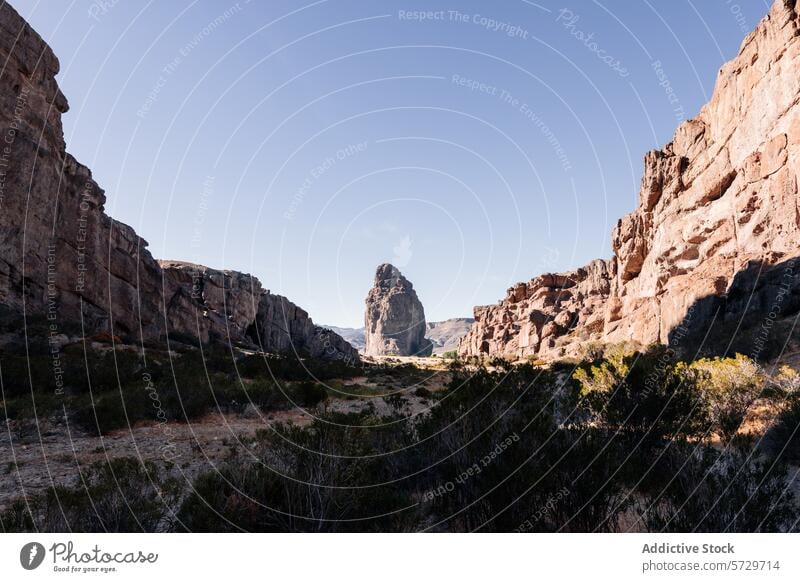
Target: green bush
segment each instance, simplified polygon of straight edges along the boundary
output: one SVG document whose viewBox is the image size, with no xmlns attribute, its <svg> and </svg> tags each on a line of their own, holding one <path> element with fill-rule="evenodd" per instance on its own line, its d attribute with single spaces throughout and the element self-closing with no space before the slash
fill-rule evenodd
<svg viewBox="0 0 800 582">
<path fill-rule="evenodd" d="M 715 429 L 725 441 L 730 441 L 739 429 L 749 408 L 762 391 L 765 384 L 765 380 L 757 364 L 747 357 L 739 354 L 732 358 L 700 359 L 689 364 L 681 363 L 677 366 L 676 371 L 683 381 L 692 385 L 702 395 L 711 421 Z"/>
<path fill-rule="evenodd" d="M 290 391 L 290 397 L 296 404 L 305 408 L 312 408 L 327 399 L 328 394 L 323 386 L 314 382 L 305 381 L 291 386 Z"/>
<path fill-rule="evenodd" d="M 129 386 L 120 391 L 114 391 L 71 398 L 68 417 L 85 430 L 102 435 L 114 430 L 131 426 L 146 416 L 146 395 L 138 393 L 135 386 Z"/>
<path fill-rule="evenodd" d="M 167 469 L 150 462 L 143 463 L 137 459 L 128 457 L 95 464 L 82 470 L 80 483 L 73 487 L 58 486 L 41 495 L 28 497 L 14 503 L 0 515 L 0 524 L 4 532 L 36 532 L 40 531 L 72 533 L 87 532 L 141 532 L 164 531 L 171 529 L 175 510 L 181 493 L 181 482 L 169 476 Z"/>
<path fill-rule="evenodd" d="M 589 408 L 600 422 L 623 431 L 641 433 L 650 439 L 679 438 L 704 435 L 708 428 L 709 422 L 704 396 L 693 383 L 687 382 L 682 374 L 677 373 L 673 353 L 663 347 L 654 347 L 643 353 L 629 353 L 621 349 L 608 351 L 604 359 L 597 363 L 577 368 L 573 376 L 580 384 L 580 394 Z"/>
<path fill-rule="evenodd" d="M 285 380 L 301 381 L 306 380 L 328 380 L 336 378 L 351 378 L 364 374 L 364 369 L 360 366 L 354 365 L 338 360 L 331 360 L 306 358 L 300 359 L 293 356 L 254 354 L 242 357 L 237 362 L 237 368 L 239 375 L 243 378 L 253 379 L 262 378 L 274 378 Z"/>
</svg>

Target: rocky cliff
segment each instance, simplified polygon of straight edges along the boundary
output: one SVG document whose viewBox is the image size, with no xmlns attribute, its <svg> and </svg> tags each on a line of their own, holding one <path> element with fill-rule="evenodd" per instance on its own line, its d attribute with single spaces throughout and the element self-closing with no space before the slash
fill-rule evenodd
<svg viewBox="0 0 800 582">
<path fill-rule="evenodd" d="M 575 353 L 585 341 L 617 342 L 631 340 L 644 344 L 675 341 L 676 330 L 709 327 L 713 320 L 737 321 L 774 312 L 783 318 L 798 309 L 797 292 L 800 286 L 793 259 L 800 254 L 800 206 L 798 202 L 798 171 L 800 167 L 800 8 L 796 0 L 777 0 L 768 14 L 744 41 L 737 57 L 721 68 L 712 98 L 695 118 L 680 125 L 669 145 L 647 154 L 637 210 L 621 219 L 612 233 L 613 257 L 566 274 L 545 275 L 513 287 L 498 305 L 475 308 L 476 324 L 459 345 L 461 355 L 501 354 L 523 356 L 555 357 Z M 761 274 L 768 272 L 772 283 L 764 285 Z"/>
<path fill-rule="evenodd" d="M 267 351 L 298 351 L 358 360 L 357 353 L 345 341 L 329 332 L 322 334 L 305 312 L 283 298 L 265 292 L 256 278 L 239 273 L 174 262 L 158 263 L 151 255 L 145 242 L 128 226 L 114 220 L 104 213 L 105 195 L 88 169 L 67 153 L 60 119 L 69 107 L 55 80 L 60 65 L 52 50 L 6 2 L 0 6 L 0 222 L 0 307 L 4 312 L 32 318 L 46 318 L 51 334 L 61 336 L 68 327 L 87 334 L 102 332 L 133 341 L 181 337 L 203 342 L 224 341 L 258 346 Z"/>
<path fill-rule="evenodd" d="M 549 356 L 571 353 L 570 344 L 601 335 L 604 324 L 604 309 L 610 293 L 611 285 L 608 262 L 597 260 L 585 267 L 569 273 L 542 275 L 526 283 L 518 284 L 508 290 L 506 298 L 497 305 L 476 307 L 474 311 L 475 322 L 460 342 L 458 350 L 461 355 Z"/>
<path fill-rule="evenodd" d="M 429 356 L 432 352 L 432 343 L 425 338 L 426 328 L 424 309 L 412 285 L 397 268 L 389 264 L 383 264 L 377 268 L 374 284 L 370 291 L 366 300 L 365 325 L 365 354 L 371 356 L 393 355 L 398 356 Z"/>
</svg>

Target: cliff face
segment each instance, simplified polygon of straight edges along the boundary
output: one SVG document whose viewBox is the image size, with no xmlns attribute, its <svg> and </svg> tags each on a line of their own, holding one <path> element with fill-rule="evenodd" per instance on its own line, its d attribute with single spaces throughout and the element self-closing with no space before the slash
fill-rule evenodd
<svg viewBox="0 0 800 582">
<path fill-rule="evenodd" d="M 51 50 L 8 4 L 4 3 L 0 9 L 0 132 L 2 136 L 2 189 L 0 223 L 0 303 L 15 311 L 22 311 L 24 305 L 29 314 L 47 313 L 54 325 L 83 321 L 88 330 L 110 327 L 112 314 L 115 330 L 125 334 L 137 332 L 140 326 L 146 336 L 158 335 L 162 329 L 158 300 L 161 286 L 160 269 L 146 249 L 147 244 L 128 227 L 114 221 L 103 212 L 105 194 L 92 178 L 91 172 L 66 153 L 60 115 L 68 110 L 68 104 L 54 80 L 60 65 Z M 109 305 L 120 306 L 113 313 Z"/>
<path fill-rule="evenodd" d="M 543 276 L 512 288 L 499 305 L 475 308 L 476 323 L 458 348 L 462 355 L 498 354 L 553 357 L 577 352 L 584 341 L 667 343 L 676 328 L 711 317 L 722 306 L 722 319 L 736 320 L 760 307 L 770 314 L 769 297 L 775 299 L 775 285 L 764 292 L 757 273 L 785 264 L 785 287 L 792 300 L 781 301 L 781 315 L 790 314 L 800 285 L 791 260 L 800 254 L 800 206 L 798 202 L 798 171 L 800 167 L 800 8 L 795 0 L 776 0 L 769 13 L 743 43 L 737 57 L 721 68 L 711 101 L 704 106 L 697 117 L 680 125 L 668 146 L 647 154 L 637 210 L 621 219 L 612 233 L 613 257 L 608 261 L 596 261 L 576 272 Z M 735 280 L 737 293 L 750 288 L 754 302 L 728 301 Z M 705 312 L 691 309 L 700 304 Z"/>
<path fill-rule="evenodd" d="M 433 348 L 431 341 L 425 338 L 426 328 L 424 309 L 411 284 L 394 265 L 384 264 L 377 268 L 374 284 L 370 291 L 366 300 L 365 325 L 365 354 L 371 356 L 393 355 L 398 356 L 430 356 Z"/>
<path fill-rule="evenodd" d="M 133 340 L 155 340 L 170 336 L 188 337 L 202 342 L 221 341 L 257 345 L 256 329 L 260 327 L 268 339 L 262 346 L 265 351 L 318 350 L 315 346 L 317 329 L 306 314 L 282 298 L 266 293 L 256 278 L 239 273 L 174 262 L 158 263 L 147 249 L 147 243 L 128 226 L 114 220 L 104 213 L 105 193 L 92 178 L 91 171 L 66 152 L 60 115 L 68 110 L 67 101 L 54 80 L 60 66 L 51 49 L 6 2 L 0 6 L 0 220 L 0 306 L 6 312 L 46 318 L 54 335 L 79 325 L 85 334 L 104 332 Z M 335 347 L 332 356 L 358 359 L 355 351 L 337 336 L 327 342 Z M 274 313 L 276 300 L 290 311 L 283 319 Z M 280 326 L 281 319 L 295 321 L 291 327 Z M 297 335 L 284 335 L 295 330 Z"/>
<path fill-rule="evenodd" d="M 570 352 L 567 344 L 581 338 L 585 339 L 602 333 L 605 304 L 609 296 L 611 285 L 607 262 L 598 260 L 585 267 L 569 273 L 543 275 L 528 282 L 518 284 L 508 290 L 506 297 L 499 305 L 476 307 L 474 311 L 475 322 L 459 344 L 459 354 L 464 355 L 496 355 L 523 356 L 562 354 Z"/>
</svg>

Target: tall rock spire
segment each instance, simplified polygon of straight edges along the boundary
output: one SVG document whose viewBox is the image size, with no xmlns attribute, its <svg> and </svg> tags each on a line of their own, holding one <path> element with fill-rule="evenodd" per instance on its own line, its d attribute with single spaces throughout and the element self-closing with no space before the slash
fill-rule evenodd
<svg viewBox="0 0 800 582">
<path fill-rule="evenodd" d="M 398 356 L 429 356 L 432 351 L 432 343 L 425 338 L 426 326 L 424 309 L 412 285 L 397 268 L 390 264 L 382 264 L 377 268 L 374 284 L 366 300 L 365 325 L 365 354 L 371 356 L 393 355 Z"/>
</svg>

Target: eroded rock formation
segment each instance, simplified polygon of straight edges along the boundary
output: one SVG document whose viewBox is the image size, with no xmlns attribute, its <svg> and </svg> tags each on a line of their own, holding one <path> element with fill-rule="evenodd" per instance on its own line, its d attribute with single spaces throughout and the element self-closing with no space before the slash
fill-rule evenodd
<svg viewBox="0 0 800 582">
<path fill-rule="evenodd" d="M 458 348 L 462 355 L 496 354 L 555 357 L 578 352 L 585 341 L 617 342 L 631 340 L 642 343 L 667 342 L 691 312 L 696 324 L 709 324 L 718 307 L 724 308 L 716 315 L 732 321 L 752 310 L 752 303 L 726 300 L 738 273 L 737 285 L 761 289 L 757 276 L 747 277 L 755 263 L 767 269 L 779 264 L 794 265 L 791 259 L 800 255 L 800 206 L 798 202 L 798 171 L 800 167 L 800 8 L 795 0 L 777 0 L 767 15 L 744 41 L 736 58 L 721 68 L 711 101 L 703 107 L 698 116 L 680 125 L 668 146 L 647 154 L 637 210 L 621 219 L 612 234 L 614 256 L 608 261 L 596 261 L 574 272 L 540 277 L 512 288 L 498 305 L 475 308 L 476 323 Z M 798 285 L 795 269 L 787 279 L 788 293 L 796 296 Z M 794 301 L 780 302 L 779 311 L 784 316 L 796 308 Z M 767 316 L 773 307 L 768 300 L 758 301 Z M 716 307 L 702 313 L 691 310 L 696 305 Z"/>
<path fill-rule="evenodd" d="M 506 298 L 497 305 L 475 307 L 475 322 L 459 344 L 459 354 L 464 355 L 479 355 L 484 354 L 518 356 L 530 356 L 566 352 L 565 344 L 580 338 L 587 338 L 601 333 L 604 325 L 604 308 L 609 296 L 611 286 L 607 261 L 597 260 L 585 267 L 573 272 L 559 274 L 545 274 L 526 283 L 518 284 L 508 290 Z"/>
<path fill-rule="evenodd" d="M 366 300 L 365 325 L 365 354 L 371 356 L 393 355 L 398 356 L 429 356 L 433 348 L 431 341 L 425 338 L 426 328 L 424 309 L 410 281 L 405 278 L 395 266 L 388 264 L 382 264 L 377 268 L 374 284 L 370 291 Z"/>
<path fill-rule="evenodd" d="M 52 50 L 6 2 L 0 6 L 0 198 L 0 307 L 4 312 L 46 319 L 52 334 L 61 336 L 68 327 L 87 335 L 100 332 L 131 340 L 159 340 L 169 336 L 204 341 L 228 341 L 256 347 L 260 339 L 266 351 L 291 351 L 358 360 L 355 350 L 335 334 L 318 329 L 302 309 L 264 290 L 255 276 L 175 262 L 158 263 L 147 249 L 147 243 L 128 226 L 114 220 L 104 213 L 105 193 L 92 178 L 91 171 L 66 152 L 60 115 L 69 107 L 55 80 L 60 65 Z"/>
<path fill-rule="evenodd" d="M 359 363 L 359 352 L 339 335 L 328 329 L 315 325 L 306 311 L 297 306 L 284 297 L 266 292 L 261 296 L 255 321 L 247 335 L 261 347 L 264 351 L 305 355 L 315 358 L 339 359 L 349 363 Z"/>
</svg>

